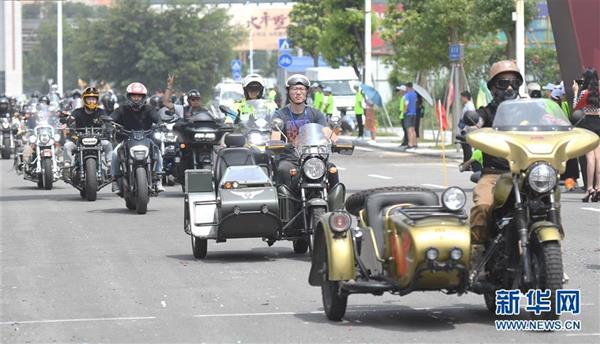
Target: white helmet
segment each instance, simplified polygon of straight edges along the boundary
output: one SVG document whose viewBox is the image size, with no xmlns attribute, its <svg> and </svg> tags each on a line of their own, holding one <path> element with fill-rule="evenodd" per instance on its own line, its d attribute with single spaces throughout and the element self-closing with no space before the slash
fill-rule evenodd
<svg viewBox="0 0 600 344">
<path fill-rule="evenodd" d="M 247 99 L 249 97 L 248 96 L 246 88 L 250 86 L 256 86 L 260 87 L 260 91 L 259 94 L 257 98 L 260 99 L 263 97 L 264 90 L 265 88 L 265 82 L 262 76 L 258 75 L 260 74 L 253 73 L 248 75 L 243 79 L 242 86 L 244 90 L 244 94 Z"/>
<path fill-rule="evenodd" d="M 126 89 L 126 94 L 128 101 L 129 105 L 136 111 L 140 110 L 146 99 L 147 95 L 147 90 L 145 86 L 141 83 L 137 82 L 133 82 L 128 85 Z M 140 101 L 133 101 L 130 96 L 134 94 L 143 96 Z"/>
</svg>

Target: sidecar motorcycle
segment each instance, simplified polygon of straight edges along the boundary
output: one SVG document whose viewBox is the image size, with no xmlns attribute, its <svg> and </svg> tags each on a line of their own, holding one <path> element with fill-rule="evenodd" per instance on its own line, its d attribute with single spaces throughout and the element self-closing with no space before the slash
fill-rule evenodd
<svg viewBox="0 0 600 344">
<path fill-rule="evenodd" d="M 388 292 L 400 295 L 405 295 L 414 291 L 444 290 L 448 293 L 464 293 L 468 287 L 470 248 L 470 232 L 464 205 L 467 199 L 464 191 L 456 186 L 445 190 L 440 199 L 436 193 L 427 189 L 415 187 L 391 187 L 364 191 L 351 195 L 346 202 L 346 211 L 340 210 L 327 213 L 321 217 L 314 234 L 314 248 L 309 279 L 310 286 L 321 286 L 324 310 L 330 320 L 339 321 L 345 314 L 348 295 L 356 293 L 368 293 L 379 295 Z M 358 226 L 353 228 L 350 213 L 358 217 Z"/>
</svg>

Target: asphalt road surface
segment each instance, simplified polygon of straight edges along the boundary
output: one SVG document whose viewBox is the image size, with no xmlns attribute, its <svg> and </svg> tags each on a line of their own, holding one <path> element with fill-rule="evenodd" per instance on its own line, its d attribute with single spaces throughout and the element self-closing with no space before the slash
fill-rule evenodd
<svg viewBox="0 0 600 344">
<path fill-rule="evenodd" d="M 81 201 L 77 190 L 60 181 L 51 191 L 40 190 L 11 171 L 11 161 L 1 160 L 0 165 L 0 200 L 1 222 L 0 262 L 0 343 L 74 342 L 145 343 L 193 342 L 198 343 L 377 343 L 430 342 L 440 343 L 471 342 L 600 343 L 600 211 L 598 203 L 581 203 L 582 194 L 570 193 L 562 195 L 563 219 L 567 234 L 564 244 L 564 266 L 571 279 L 567 287 L 581 289 L 581 314 L 561 317 L 581 321 L 582 331 L 542 333 L 497 331 L 480 295 L 449 296 L 438 292 L 416 292 L 403 297 L 393 296 L 353 295 L 349 297 L 348 310 L 342 322 L 329 322 L 323 313 L 320 289 L 308 285 L 307 278 L 310 265 L 308 256 L 294 254 L 290 242 L 277 242 L 271 248 L 259 240 L 233 240 L 220 244 L 209 242 L 207 259 L 201 261 L 193 259 L 189 237 L 183 232 L 183 202 L 180 186 L 170 187 L 159 198 L 151 198 L 147 215 L 138 215 L 126 209 L 123 200 L 110 193 L 110 186 L 101 191 L 96 202 Z M 446 173 L 440 160 L 401 153 L 387 153 L 360 148 L 351 156 L 336 156 L 334 160 L 350 193 L 369 188 L 391 185 L 413 185 L 441 189 L 445 184 L 463 186 L 470 195 L 473 185 L 466 174 L 459 174 L 455 161 L 449 161 Z"/>
</svg>

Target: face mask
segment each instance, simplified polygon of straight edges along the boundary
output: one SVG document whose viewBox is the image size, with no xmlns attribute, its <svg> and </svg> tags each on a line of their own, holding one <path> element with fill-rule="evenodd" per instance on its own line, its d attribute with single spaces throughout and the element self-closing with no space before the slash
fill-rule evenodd
<svg viewBox="0 0 600 344">
<path fill-rule="evenodd" d="M 517 91 L 512 89 L 500 90 L 496 88 L 494 93 L 494 97 L 498 103 L 503 102 L 501 101 L 516 99 L 518 95 Z"/>
</svg>

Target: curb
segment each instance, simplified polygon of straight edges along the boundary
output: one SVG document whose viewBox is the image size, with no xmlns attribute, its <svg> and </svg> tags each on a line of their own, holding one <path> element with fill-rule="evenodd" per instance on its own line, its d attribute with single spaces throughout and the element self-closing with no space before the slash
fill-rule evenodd
<svg viewBox="0 0 600 344">
<path fill-rule="evenodd" d="M 387 147 L 369 143 L 364 141 L 353 139 L 352 141 L 355 146 L 366 147 L 373 148 L 382 151 L 402 153 L 413 155 L 418 155 L 430 157 L 436 157 L 441 159 L 442 155 L 441 151 L 430 152 L 424 151 L 417 151 L 419 150 L 411 151 L 405 151 L 398 147 Z M 462 154 L 452 151 L 446 151 L 446 158 L 449 159 L 462 160 Z"/>
</svg>

